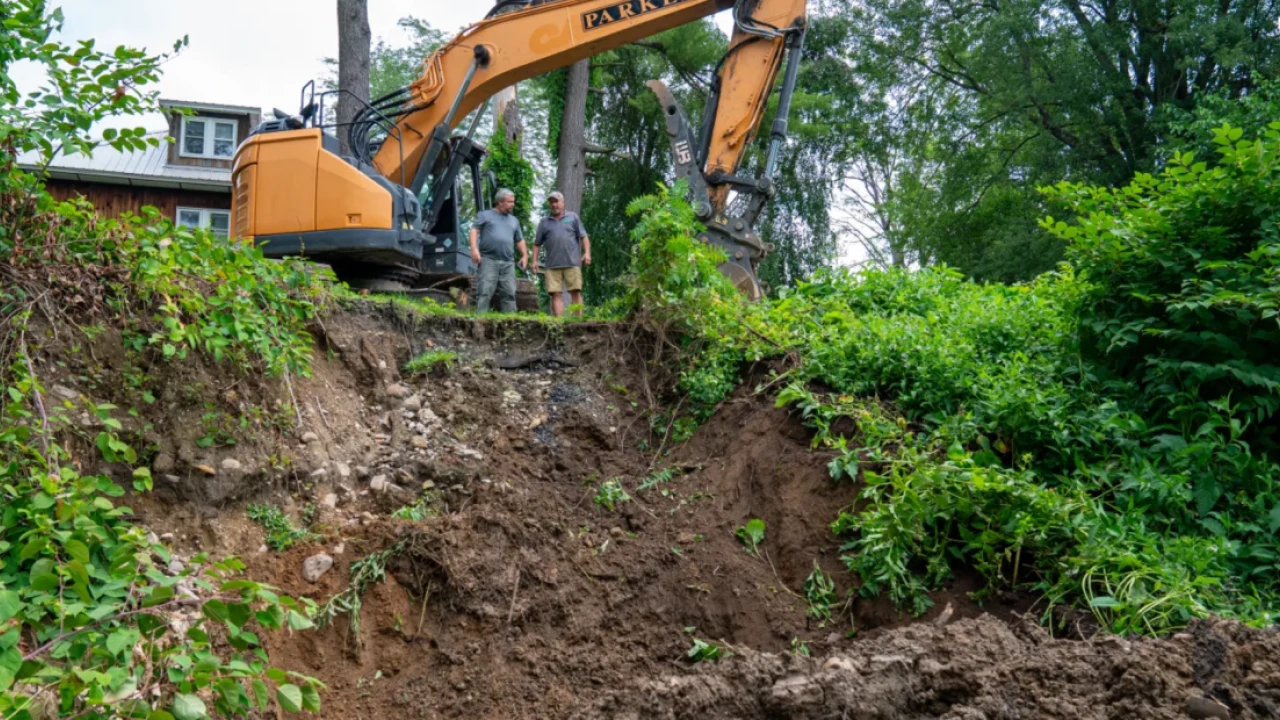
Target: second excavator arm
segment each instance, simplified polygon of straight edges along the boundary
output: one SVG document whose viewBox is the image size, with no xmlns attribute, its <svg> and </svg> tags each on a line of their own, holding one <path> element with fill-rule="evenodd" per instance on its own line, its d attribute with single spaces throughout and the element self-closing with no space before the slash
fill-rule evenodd
<svg viewBox="0 0 1280 720">
<path fill-rule="evenodd" d="M 722 269 L 749 295 L 759 295 L 754 269 L 767 250 L 752 229 L 762 206 L 773 193 L 771 177 L 777 150 L 786 133 L 786 119 L 795 82 L 806 19 L 806 0 L 532 0 L 509 12 L 489 18 L 465 30 L 424 62 L 422 76 L 407 89 L 374 102 L 375 108 L 395 118 L 397 142 L 384 142 L 373 157 L 365 157 L 384 177 L 399 182 L 403 177 L 412 193 L 424 198 L 439 197 L 443 188 L 453 180 L 451 171 L 439 172 L 437 163 L 448 150 L 453 129 L 503 88 L 730 8 L 734 10 L 735 29 L 728 54 L 718 67 L 703 127 L 693 131 L 673 95 L 660 83 L 651 83 L 664 109 L 679 176 L 689 179 L 699 218 L 708 228 L 703 240 L 723 247 L 730 259 Z M 745 154 L 762 121 L 784 59 L 790 52 L 767 168 L 759 179 L 737 175 Z M 350 134 L 357 140 L 375 126 L 371 114 L 363 127 L 358 119 Z M 741 195 L 738 212 L 729 211 L 732 195 Z"/>
</svg>

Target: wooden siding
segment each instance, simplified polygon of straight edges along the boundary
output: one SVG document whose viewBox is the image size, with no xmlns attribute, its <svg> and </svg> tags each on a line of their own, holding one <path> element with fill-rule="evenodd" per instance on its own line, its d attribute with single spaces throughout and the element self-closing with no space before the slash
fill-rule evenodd
<svg viewBox="0 0 1280 720">
<path fill-rule="evenodd" d="M 207 192 L 167 188 L 141 187 L 103 183 L 50 180 L 45 185 L 54 199 L 65 200 L 81 195 L 94 205 L 103 216 L 116 217 L 126 212 L 140 214 L 144 206 L 153 206 L 168 220 L 175 220 L 178 207 L 231 210 L 231 193 Z"/>
<path fill-rule="evenodd" d="M 182 115 L 173 112 L 168 115 L 169 125 L 169 135 L 173 140 L 168 149 L 167 163 L 171 165 L 195 167 L 206 167 L 232 169 L 233 161 L 229 159 L 223 160 L 181 156 L 180 151 Z M 254 126 L 256 116 L 226 114 L 207 112 L 198 112 L 195 117 L 235 121 L 237 125 L 237 146 L 248 137 Z"/>
</svg>

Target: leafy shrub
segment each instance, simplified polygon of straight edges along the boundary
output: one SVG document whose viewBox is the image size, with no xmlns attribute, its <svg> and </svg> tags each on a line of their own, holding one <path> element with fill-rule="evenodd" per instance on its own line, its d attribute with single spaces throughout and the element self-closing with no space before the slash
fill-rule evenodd
<svg viewBox="0 0 1280 720">
<path fill-rule="evenodd" d="M 266 532 L 266 545 L 275 551 L 286 551 L 299 541 L 305 543 L 317 540 L 322 537 L 306 529 L 307 522 L 303 521 L 303 527 L 296 527 L 289 517 L 279 507 L 272 505 L 250 505 L 247 510 L 248 518 L 261 526 Z M 314 513 L 314 507 L 309 506 L 310 511 Z"/>
<path fill-rule="evenodd" d="M 764 521 L 757 518 L 751 520 L 744 525 L 735 530 L 735 537 L 746 546 L 748 552 L 753 555 L 759 557 L 759 547 L 764 541 L 765 537 L 766 525 Z"/>
</svg>

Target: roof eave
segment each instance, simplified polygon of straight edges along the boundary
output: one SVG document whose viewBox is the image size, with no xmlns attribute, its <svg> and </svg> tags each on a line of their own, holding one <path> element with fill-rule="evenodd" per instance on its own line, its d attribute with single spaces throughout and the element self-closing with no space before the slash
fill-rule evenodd
<svg viewBox="0 0 1280 720">
<path fill-rule="evenodd" d="M 231 181 L 229 177 L 226 181 L 208 180 L 132 174 L 50 167 L 46 171 L 49 178 L 88 182 L 99 182 L 137 187 L 148 187 L 206 191 L 227 193 L 231 193 Z M 27 165 L 19 165 L 22 170 L 38 172 L 43 168 Z"/>
</svg>

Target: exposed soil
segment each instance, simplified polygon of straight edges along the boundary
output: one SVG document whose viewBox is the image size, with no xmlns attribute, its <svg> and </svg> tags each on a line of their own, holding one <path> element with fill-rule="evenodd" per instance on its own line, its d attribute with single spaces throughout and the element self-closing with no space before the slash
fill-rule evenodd
<svg viewBox="0 0 1280 720">
<path fill-rule="evenodd" d="M 390 565 L 387 579 L 366 593 L 358 638 L 344 617 L 326 629 L 269 637 L 273 662 L 325 681 L 324 718 L 1091 718 L 1280 717 L 1280 635 L 1223 622 L 1203 623 L 1166 640 L 1053 640 L 1029 618 L 1027 598 L 997 599 L 980 608 L 967 597 L 977 582 L 963 577 L 935 597 L 938 606 L 924 619 L 906 618 L 883 601 L 851 600 L 826 624 L 808 618 L 800 591 L 816 564 L 836 581 L 842 599 L 852 587 L 827 524 L 856 499 L 858 487 L 830 482 L 827 454 L 810 449 L 810 436 L 794 417 L 746 391 L 728 402 L 690 441 L 671 450 L 649 433 L 647 374 L 614 327 L 585 325 L 554 331 L 533 323 L 481 324 L 454 320 L 412 321 L 384 309 L 336 313 L 315 328 L 318 344 L 314 376 L 285 386 L 226 378 L 194 362 L 155 380 L 166 388 L 138 422 L 149 425 L 159 492 L 135 504 L 144 521 L 187 557 L 197 551 L 244 556 L 251 576 L 322 604 L 349 583 L 351 563 L 399 542 L 406 548 Z M 272 553 L 243 510 L 251 502 L 277 502 L 295 516 L 312 503 L 325 541 Z M 403 363 L 426 348 L 456 351 L 464 362 L 448 374 L 401 378 Z M 244 418 L 265 407 L 265 418 L 237 431 L 236 442 L 199 447 L 211 412 Z M 732 655 L 717 663 L 690 664 L 685 657 L 694 637 L 723 645 Z M 110 378 L 120 367 L 95 355 L 95 382 L 73 389 L 112 399 Z M 748 553 L 733 531 L 754 517 L 768 528 L 759 557 Z M 633 498 L 610 512 L 593 502 L 603 482 L 616 479 Z M 324 551 L 336 565 L 315 584 L 302 579 L 303 560 Z M 302 424 L 291 429 L 270 411 L 279 400 L 296 397 Z M 392 511 L 418 503 L 428 517 L 416 521 L 392 518 Z M 671 480 L 653 484 L 654 472 L 669 469 Z M 63 386 L 78 382 L 74 362 Z"/>
</svg>

